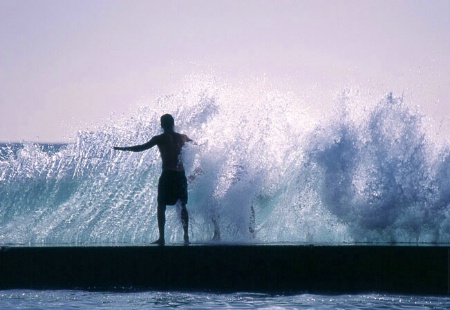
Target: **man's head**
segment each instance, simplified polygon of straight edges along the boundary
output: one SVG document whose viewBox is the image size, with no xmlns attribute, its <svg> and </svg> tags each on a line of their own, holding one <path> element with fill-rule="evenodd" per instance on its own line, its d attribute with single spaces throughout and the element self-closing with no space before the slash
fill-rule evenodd
<svg viewBox="0 0 450 310">
<path fill-rule="evenodd" d="M 161 120 L 161 126 L 165 131 L 169 130 L 173 130 L 174 124 L 174 118 L 169 114 L 165 114 L 161 117 L 160 122 Z"/>
</svg>

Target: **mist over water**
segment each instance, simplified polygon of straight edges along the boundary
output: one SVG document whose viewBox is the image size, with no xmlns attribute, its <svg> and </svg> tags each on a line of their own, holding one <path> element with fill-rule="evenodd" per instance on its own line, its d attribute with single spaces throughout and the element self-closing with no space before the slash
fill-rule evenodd
<svg viewBox="0 0 450 310">
<path fill-rule="evenodd" d="M 187 175 L 192 176 L 189 186 L 190 237 L 192 242 L 208 242 L 215 238 L 217 242 L 306 242 L 310 243 L 399 242 L 448 244 L 450 239 L 450 149 L 447 143 L 438 142 L 419 114 L 401 97 L 394 94 L 381 95 L 374 101 L 357 92 L 343 91 L 333 104 L 333 114 L 319 118 L 310 114 L 308 101 L 293 93 L 277 91 L 263 82 L 239 87 L 221 84 L 211 79 L 194 79 L 176 92 L 149 102 L 136 110 L 132 117 L 120 119 L 113 125 L 105 125 L 92 132 L 82 131 L 77 134 L 75 142 L 67 145 L 42 145 L 30 143 L 4 145 L 0 146 L 0 244 L 143 244 L 157 239 L 156 198 L 161 162 L 157 148 L 139 153 L 113 151 L 111 147 L 142 144 L 161 131 L 159 121 L 161 114 L 170 113 L 175 117 L 176 130 L 186 134 L 197 143 L 185 146 L 183 156 Z M 166 238 L 167 242 L 182 242 L 182 233 L 178 206 L 167 206 Z"/>
</svg>

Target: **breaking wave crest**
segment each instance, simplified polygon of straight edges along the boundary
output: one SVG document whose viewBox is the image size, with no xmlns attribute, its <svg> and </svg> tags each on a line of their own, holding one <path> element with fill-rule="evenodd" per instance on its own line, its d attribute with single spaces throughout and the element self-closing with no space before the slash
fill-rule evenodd
<svg viewBox="0 0 450 310">
<path fill-rule="evenodd" d="M 156 192 L 161 163 L 156 149 L 138 153 L 112 151 L 112 146 L 142 144 L 159 132 L 159 116 L 170 112 L 176 120 L 176 130 L 187 134 L 197 144 L 186 146 L 183 154 L 187 173 L 191 177 L 189 192 L 190 235 L 193 242 L 206 242 L 214 239 L 226 242 L 280 242 L 337 243 L 374 242 L 450 243 L 450 147 L 446 144 L 437 144 L 424 126 L 422 116 L 407 105 L 402 98 L 389 94 L 376 102 L 368 102 L 360 95 L 345 90 L 336 101 L 333 115 L 319 120 L 308 114 L 308 102 L 292 93 L 280 92 L 257 84 L 243 88 L 221 85 L 210 80 L 192 82 L 177 93 L 163 97 L 136 110 L 132 117 L 123 119 L 112 125 L 104 125 L 93 132 L 79 131 L 75 142 L 65 145 L 47 145 L 28 143 L 1 145 L 0 153 L 0 244 L 125 244 L 147 243 L 157 238 L 156 206 Z M 179 242 L 183 239 L 178 207 L 172 206 L 167 209 L 166 241 Z"/>
</svg>

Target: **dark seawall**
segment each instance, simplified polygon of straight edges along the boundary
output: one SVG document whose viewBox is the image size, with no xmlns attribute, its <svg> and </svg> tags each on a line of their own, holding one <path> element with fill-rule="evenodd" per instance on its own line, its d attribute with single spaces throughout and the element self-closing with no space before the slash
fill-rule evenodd
<svg viewBox="0 0 450 310">
<path fill-rule="evenodd" d="M 306 292 L 311 293 L 364 293 L 369 292 L 432 295 L 447 295 L 449 291 L 449 247 L 412 246 L 309 246 L 287 245 L 202 245 L 180 246 L 173 245 L 164 247 L 152 246 L 23 247 L 0 247 L 0 289 L 90 289 L 95 290 L 134 289 L 208 291 L 230 292 L 241 291 L 292 293 Z"/>
</svg>

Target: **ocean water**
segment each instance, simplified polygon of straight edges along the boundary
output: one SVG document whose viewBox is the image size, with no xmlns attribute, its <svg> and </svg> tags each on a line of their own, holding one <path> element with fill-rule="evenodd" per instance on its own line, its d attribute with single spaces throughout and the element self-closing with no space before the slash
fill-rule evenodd
<svg viewBox="0 0 450 310">
<path fill-rule="evenodd" d="M 408 296 L 372 294 L 360 295 L 342 295 L 334 296 L 305 294 L 293 295 L 272 295 L 253 293 L 220 294 L 199 292 L 195 293 L 191 292 L 100 292 L 78 291 L 44 291 L 15 290 L 11 291 L 0 291 L 0 308 L 5 310 L 14 309 L 161 309 L 166 308 L 173 309 L 426 309 L 445 310 L 450 307 L 450 297 Z"/>
<path fill-rule="evenodd" d="M 144 143 L 160 132 L 159 117 L 164 113 L 170 113 L 175 117 L 177 130 L 186 134 L 197 143 L 186 145 L 183 155 L 187 173 L 192 179 L 189 186 L 190 237 L 194 242 L 207 242 L 214 238 L 223 242 L 294 243 L 375 243 L 450 244 L 450 148 L 448 143 L 437 139 L 434 132 L 410 103 L 394 94 L 381 94 L 377 100 L 370 101 L 358 92 L 345 91 L 337 97 L 332 114 L 318 118 L 308 113 L 308 102 L 292 93 L 276 91 L 263 85 L 244 87 L 221 85 L 213 80 L 196 79 L 181 86 L 179 91 L 149 102 L 137 108 L 132 116 L 114 119 L 114 124 L 99 126 L 96 130 L 78 132 L 72 143 L 62 144 L 17 143 L 0 145 L 0 244 L 48 245 L 53 244 L 124 244 L 147 243 L 157 239 L 156 206 L 156 191 L 161 164 L 157 148 L 139 153 L 113 151 L 111 147 Z M 167 242 L 181 242 L 182 233 L 177 206 L 168 207 L 166 238 Z"/>
<path fill-rule="evenodd" d="M 141 144 L 160 132 L 159 116 L 170 112 L 176 120 L 176 130 L 185 133 L 197 143 L 185 146 L 183 157 L 187 173 L 190 177 L 189 190 L 190 237 L 193 242 L 239 242 L 264 244 L 283 243 L 333 244 L 376 243 L 427 245 L 450 245 L 450 144 L 436 136 L 436 132 L 404 98 L 395 94 L 380 94 L 378 100 L 348 89 L 337 96 L 332 113 L 318 117 L 310 112 L 308 99 L 261 85 L 241 87 L 216 83 L 214 79 L 197 79 L 182 86 L 179 91 L 141 105 L 130 117 L 118 118 L 93 130 L 78 131 L 73 142 L 62 144 L 48 144 L 29 142 L 0 144 L 0 245 L 27 245 L 31 246 L 64 245 L 146 244 L 158 238 L 156 215 L 156 192 L 161 163 L 157 149 L 136 153 L 112 151 L 112 147 Z M 191 292 L 112 292 L 0 290 L 0 309 L 84 309 L 221 308 L 383 309 L 446 309 L 450 307 L 449 298 L 431 296 L 358 295 L 333 296 L 309 295 L 222 294 Z M 166 242 L 173 243 L 182 242 L 182 230 L 177 205 L 167 209 Z"/>
</svg>

